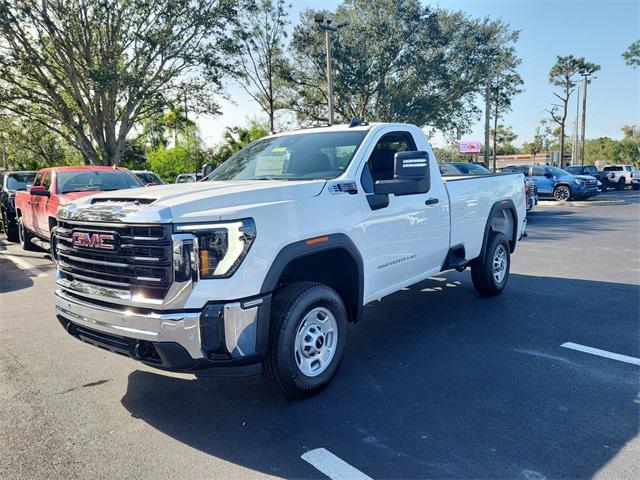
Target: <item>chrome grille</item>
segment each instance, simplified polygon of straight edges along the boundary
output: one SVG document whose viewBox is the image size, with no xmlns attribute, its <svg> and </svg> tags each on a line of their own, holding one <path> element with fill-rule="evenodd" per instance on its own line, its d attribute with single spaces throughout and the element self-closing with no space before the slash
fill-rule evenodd
<svg viewBox="0 0 640 480">
<path fill-rule="evenodd" d="M 69 281 L 77 281 L 101 286 L 128 290 L 131 295 L 158 300 L 163 300 L 173 281 L 171 232 L 170 225 L 123 225 L 112 223 L 96 223 L 61 220 L 56 228 L 55 237 L 56 241 L 55 248 L 60 272 Z M 76 232 L 80 233 L 113 235 L 116 240 L 114 250 L 78 246 L 73 244 L 73 237 Z"/>
</svg>

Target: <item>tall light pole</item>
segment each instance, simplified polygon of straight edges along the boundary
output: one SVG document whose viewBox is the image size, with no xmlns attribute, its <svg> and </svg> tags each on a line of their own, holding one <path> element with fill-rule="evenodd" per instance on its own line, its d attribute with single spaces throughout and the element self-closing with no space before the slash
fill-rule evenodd
<svg viewBox="0 0 640 480">
<path fill-rule="evenodd" d="M 314 21 L 325 34 L 326 66 L 327 85 L 328 107 L 328 116 L 329 124 L 333 126 L 334 120 L 333 95 L 333 79 L 332 64 L 331 41 L 331 33 L 347 26 L 349 22 L 345 21 L 333 25 L 333 19 L 331 15 L 322 13 L 316 13 L 314 17 Z"/>
<path fill-rule="evenodd" d="M 579 124 L 580 100 L 580 86 L 578 85 L 576 89 L 576 114 L 574 126 L 573 140 L 572 157 L 572 165 L 576 165 L 580 156 L 579 143 L 578 145 L 579 137 Z"/>
<path fill-rule="evenodd" d="M 587 72 L 580 73 L 583 77 L 583 100 L 582 111 L 581 128 L 580 149 L 580 153 L 581 165 L 584 165 L 585 151 L 585 137 L 586 117 L 587 95 L 587 91 L 590 80 L 591 73 Z"/>
</svg>

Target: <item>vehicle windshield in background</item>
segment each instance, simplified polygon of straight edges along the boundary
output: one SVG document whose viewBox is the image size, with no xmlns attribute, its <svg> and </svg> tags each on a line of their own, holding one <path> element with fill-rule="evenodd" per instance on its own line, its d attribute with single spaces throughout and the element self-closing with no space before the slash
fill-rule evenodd
<svg viewBox="0 0 640 480">
<path fill-rule="evenodd" d="M 603 168 L 603 171 L 623 171 L 623 167 L 621 166 L 607 166 Z"/>
<path fill-rule="evenodd" d="M 7 180 L 7 190 L 26 190 L 27 185 L 32 184 L 35 178 L 36 174 L 34 171 L 29 173 L 13 173 L 8 175 Z"/>
<path fill-rule="evenodd" d="M 127 171 L 117 170 L 95 170 L 93 171 L 65 171 L 57 173 L 57 179 L 58 191 L 63 194 L 65 193 L 91 191 L 106 191 L 140 187 L 141 183 L 136 179 L 134 175 Z"/>
<path fill-rule="evenodd" d="M 486 168 L 480 165 L 472 163 L 444 163 L 439 165 L 440 169 L 442 175 L 446 176 L 451 175 L 482 175 L 491 174 L 492 172 Z"/>
<path fill-rule="evenodd" d="M 553 175 L 558 177 L 561 176 L 565 176 L 570 174 L 566 171 L 556 167 L 548 166 L 545 170 Z"/>
<path fill-rule="evenodd" d="M 165 183 L 158 177 L 154 174 L 150 172 L 138 172 L 134 174 L 145 184 L 154 183 L 158 185 Z"/>
<path fill-rule="evenodd" d="M 571 167 L 567 167 L 566 170 L 567 172 L 573 175 L 577 175 L 581 174 L 582 167 L 578 166 L 569 166 Z"/>
<path fill-rule="evenodd" d="M 234 180 L 270 180 L 274 179 L 297 180 L 332 179 L 342 174 L 345 170 L 367 132 L 360 130 L 352 131 L 307 133 L 303 135 L 287 135 L 259 140 L 249 145 L 227 160 L 208 177 L 207 181 Z"/>
</svg>

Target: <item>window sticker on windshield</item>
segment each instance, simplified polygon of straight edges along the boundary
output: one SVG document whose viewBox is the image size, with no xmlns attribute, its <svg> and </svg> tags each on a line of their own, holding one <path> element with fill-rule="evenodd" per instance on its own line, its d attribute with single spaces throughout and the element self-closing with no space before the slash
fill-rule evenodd
<svg viewBox="0 0 640 480">
<path fill-rule="evenodd" d="M 267 156 L 263 157 L 258 157 L 257 162 L 256 160 L 255 176 L 260 176 L 281 175 L 283 172 L 285 157 L 283 156 Z"/>
</svg>

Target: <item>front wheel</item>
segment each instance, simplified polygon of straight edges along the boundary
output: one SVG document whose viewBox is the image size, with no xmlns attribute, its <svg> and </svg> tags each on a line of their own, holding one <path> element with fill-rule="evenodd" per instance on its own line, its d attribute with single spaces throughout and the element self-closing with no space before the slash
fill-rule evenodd
<svg viewBox="0 0 640 480">
<path fill-rule="evenodd" d="M 298 282 L 284 288 L 273 298 L 269 346 L 265 361 L 265 378 L 288 398 L 302 398 L 313 394 L 325 387 L 336 373 L 345 348 L 347 315 L 346 309 L 339 295 L 332 289 L 325 285 L 312 282 Z"/>
<path fill-rule="evenodd" d="M 16 227 L 11 227 L 8 221 L 7 217 L 6 212 L 2 211 L 2 222 L 4 231 L 6 235 L 8 241 L 13 242 L 18 242 L 18 232 Z"/>
<path fill-rule="evenodd" d="M 632 190 L 636 191 L 640 190 L 640 183 L 633 183 L 632 186 Z"/>
<path fill-rule="evenodd" d="M 19 241 L 24 251 L 36 251 L 37 249 L 35 245 L 31 242 L 33 235 L 29 231 L 24 225 L 22 218 L 18 218 L 18 233 Z"/>
<path fill-rule="evenodd" d="M 510 249 L 508 241 L 504 234 L 497 232 L 491 232 L 488 242 L 484 257 L 476 259 L 471 266 L 472 281 L 475 288 L 481 296 L 495 296 L 501 293 L 508 281 L 510 269 Z"/>
<path fill-rule="evenodd" d="M 556 187 L 553 193 L 554 199 L 559 202 L 564 202 L 570 199 L 571 195 L 571 191 L 569 187 L 564 185 L 559 185 L 561 186 Z"/>
</svg>

